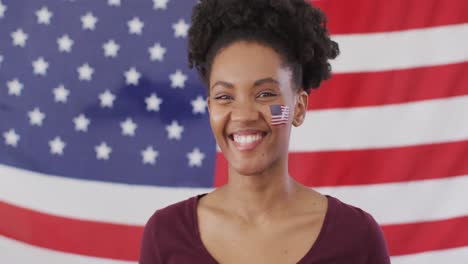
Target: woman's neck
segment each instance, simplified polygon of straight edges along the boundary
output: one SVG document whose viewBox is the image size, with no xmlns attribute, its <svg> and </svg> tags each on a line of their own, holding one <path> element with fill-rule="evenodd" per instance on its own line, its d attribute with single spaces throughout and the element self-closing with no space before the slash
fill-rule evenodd
<svg viewBox="0 0 468 264">
<path fill-rule="evenodd" d="M 303 186 L 288 175 L 287 166 L 284 168 L 277 168 L 268 170 L 256 175 L 241 175 L 234 171 L 230 167 L 229 174 L 229 181 L 223 188 L 223 197 L 226 203 L 227 208 L 246 222 L 261 224 L 267 222 L 276 216 L 284 214 L 286 210 L 294 199 L 296 199 L 299 192 Z"/>
</svg>

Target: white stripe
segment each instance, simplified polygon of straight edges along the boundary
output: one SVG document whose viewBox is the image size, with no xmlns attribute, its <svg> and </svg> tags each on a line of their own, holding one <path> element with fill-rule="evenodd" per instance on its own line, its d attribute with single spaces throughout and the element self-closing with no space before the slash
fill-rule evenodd
<svg viewBox="0 0 468 264">
<path fill-rule="evenodd" d="M 468 112 L 468 95 L 448 98 L 421 101 L 410 103 L 346 109 L 314 110 L 308 112 L 304 124 L 298 128 L 294 127 L 291 132 L 290 151 L 308 151 L 331 150 L 360 149 L 404 146 L 462 140 L 468 139 L 468 123 L 465 118 Z"/>
<path fill-rule="evenodd" d="M 461 247 L 445 250 L 440 250 L 408 255 L 391 257 L 392 264 L 438 264 L 442 263 L 453 264 L 466 264 L 468 261 L 468 247 Z"/>
<path fill-rule="evenodd" d="M 338 198 L 343 202 L 360 207 L 371 214 L 381 224 L 396 224 L 412 222 L 437 220 L 468 215 L 468 192 L 468 175 L 441 179 L 434 179 L 408 182 L 353 186 L 328 187 L 314 188 L 319 192 L 325 194 L 329 194 Z"/>
<path fill-rule="evenodd" d="M 180 188 L 141 186 L 118 183 L 112 183 L 84 180 L 79 180 L 55 176 L 51 176 L 7 166 L 0 164 L 0 200 L 17 205 L 55 215 L 87 220 L 103 221 L 128 224 L 143 225 L 156 209 L 160 208 L 203 192 L 208 192 L 212 189 Z"/>
<path fill-rule="evenodd" d="M 378 71 L 411 68 L 416 67 L 437 65 L 463 62 L 468 60 L 468 27 L 468 23 L 402 31 L 380 33 L 335 35 L 331 37 L 340 45 L 341 54 L 332 63 L 332 72 L 339 73 Z"/>
<path fill-rule="evenodd" d="M 0 165 L 0 200 L 20 206 L 61 216 L 118 223 L 144 225 L 151 214 L 157 209 L 200 193 L 209 192 L 213 189 L 174 188 L 141 186 L 77 180 L 53 176 L 48 176 L 7 166 Z M 315 188 L 320 192 L 333 195 L 345 202 L 359 207 L 371 213 L 380 224 L 385 224 L 445 219 L 452 217 L 468 215 L 468 176 L 461 176 L 452 178 L 388 184 Z"/>
<path fill-rule="evenodd" d="M 51 250 L 29 245 L 21 242 L 4 237 L 0 235 L 0 259 L 1 263 L 16 264 L 28 264 L 32 263 L 45 264 L 136 264 L 136 262 L 130 261 L 123 261 L 100 258 L 86 256 L 66 253 L 59 251 Z"/>
</svg>

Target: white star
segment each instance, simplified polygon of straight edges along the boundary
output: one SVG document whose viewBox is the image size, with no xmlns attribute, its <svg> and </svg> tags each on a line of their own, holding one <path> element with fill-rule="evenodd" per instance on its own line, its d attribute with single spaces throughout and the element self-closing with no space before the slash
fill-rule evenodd
<svg viewBox="0 0 468 264">
<path fill-rule="evenodd" d="M 151 61 L 156 61 L 154 60 L 163 61 L 163 58 L 166 52 L 166 48 L 163 47 L 159 44 L 161 43 L 155 43 L 154 45 L 147 49 L 150 54 L 150 57 Z"/>
<path fill-rule="evenodd" d="M 84 114 L 80 114 L 80 115 L 74 118 L 73 121 L 75 125 L 75 129 L 76 131 L 80 131 L 87 132 L 88 127 L 90 123 L 90 121 Z"/>
<path fill-rule="evenodd" d="M 161 98 L 157 97 L 158 96 L 154 93 L 153 92 L 150 96 L 145 98 L 145 102 L 147 106 L 147 108 L 146 106 L 147 111 L 153 111 L 158 112 L 160 109 L 160 105 L 163 101 Z"/>
<path fill-rule="evenodd" d="M 110 108 L 113 107 L 113 102 L 115 99 L 115 95 L 113 94 L 108 90 L 104 91 L 106 92 L 100 94 L 99 96 L 100 102 L 101 107 L 106 107 Z"/>
<path fill-rule="evenodd" d="M 126 84 L 129 85 L 138 85 L 139 79 L 141 76 L 141 74 L 134 68 L 136 67 L 131 67 L 129 70 L 124 73 L 124 75 L 126 79 Z"/>
<path fill-rule="evenodd" d="M 19 139 L 20 141 L 20 136 L 16 133 L 14 129 L 10 129 L 10 130 L 3 133 L 3 135 L 5 140 L 5 144 L 11 146 L 16 147 L 18 143 Z"/>
<path fill-rule="evenodd" d="M 49 63 L 46 61 L 45 61 L 43 57 L 39 57 L 39 58 L 34 61 L 33 61 L 32 65 L 34 69 L 33 71 L 35 73 L 33 74 L 45 76 L 47 72 L 48 66 L 49 68 Z"/>
<path fill-rule="evenodd" d="M 39 110 L 39 108 L 35 107 L 32 111 L 28 112 L 28 114 L 30 121 L 29 120 L 31 126 L 32 125 L 42 126 L 43 121 L 45 117 L 45 114 Z"/>
<path fill-rule="evenodd" d="M 164 10 L 167 9 L 167 5 L 169 1 L 170 0 L 153 0 L 153 7 L 155 10 L 162 9 Z"/>
<path fill-rule="evenodd" d="M 81 66 L 77 68 L 77 70 L 79 74 L 79 80 L 82 80 L 91 81 L 93 73 L 94 73 L 94 69 L 87 63 L 86 63 Z"/>
<path fill-rule="evenodd" d="M 172 88 L 178 88 L 176 87 L 183 88 L 184 88 L 185 82 L 187 80 L 187 76 L 184 74 L 183 74 L 181 70 L 176 70 L 176 72 L 170 75 L 171 85 Z"/>
<path fill-rule="evenodd" d="M 28 38 L 28 34 L 27 34 L 20 28 L 17 29 L 17 30 L 11 33 L 11 36 L 13 40 L 13 45 L 16 46 L 24 47 Z"/>
<path fill-rule="evenodd" d="M 53 13 L 49 11 L 47 7 L 43 6 L 41 9 L 36 11 L 37 21 L 37 23 L 42 24 L 49 25 L 50 23 L 50 21 L 53 15 Z"/>
<path fill-rule="evenodd" d="M 94 30 L 97 22 L 98 20 L 98 18 L 94 16 L 90 11 L 83 16 L 81 16 L 82 28 L 83 30 L 87 29 L 88 30 Z"/>
<path fill-rule="evenodd" d="M 167 125 L 166 128 L 166 129 L 168 133 L 168 139 L 175 139 L 179 140 L 181 139 L 181 135 L 184 129 L 184 127 L 179 125 L 177 121 L 172 121 L 171 125 Z"/>
<path fill-rule="evenodd" d="M 57 39 L 57 43 L 59 47 L 60 48 L 58 48 L 60 52 L 70 52 L 72 47 L 74 43 L 74 41 L 73 40 L 69 38 L 69 36 L 65 34 L 66 35 L 63 35 L 59 38 Z"/>
<path fill-rule="evenodd" d="M 201 96 L 198 96 L 196 99 L 191 101 L 192 109 L 193 114 L 202 113 L 206 113 L 206 107 L 207 103 L 205 99 Z"/>
<path fill-rule="evenodd" d="M 189 166 L 192 167 L 197 166 L 195 167 L 200 167 L 202 166 L 202 162 L 205 156 L 205 154 L 201 152 L 200 151 L 198 148 L 194 148 L 192 151 L 192 152 L 187 153 L 187 157 L 189 160 Z"/>
<path fill-rule="evenodd" d="M 67 97 L 69 96 L 70 92 L 69 90 L 65 88 L 63 84 L 62 84 L 57 87 L 53 89 L 53 93 L 55 98 L 55 102 L 59 102 L 66 103 L 67 101 Z"/>
<path fill-rule="evenodd" d="M 131 118 L 127 118 L 125 121 L 120 123 L 120 124 L 122 131 L 122 135 L 127 136 L 133 136 L 135 135 L 135 131 L 137 127 L 137 124 L 133 122 L 133 121 Z"/>
<path fill-rule="evenodd" d="M 7 86 L 9 91 L 8 92 L 9 95 L 13 95 L 20 96 L 21 94 L 22 89 L 23 91 L 24 85 L 16 78 L 12 80 L 8 82 L 7 81 Z"/>
<path fill-rule="evenodd" d="M 155 151 L 152 146 L 148 146 L 146 149 L 141 151 L 141 154 L 143 158 L 143 164 L 152 164 L 154 165 L 156 161 L 154 160 L 158 157 L 159 153 L 156 149 Z"/>
<path fill-rule="evenodd" d="M 5 6 L 1 1 L 0 3 L 0 18 L 3 18 L 6 10 L 7 10 L 7 6 Z"/>
<path fill-rule="evenodd" d="M 103 44 L 102 48 L 104 49 L 104 56 L 107 57 L 113 57 L 113 58 L 117 56 L 118 51 L 120 47 L 115 41 L 111 39 L 112 40 L 110 40 Z"/>
<path fill-rule="evenodd" d="M 140 35 L 142 34 L 142 30 L 144 26 L 144 24 L 138 17 L 134 17 L 133 19 L 128 21 L 127 24 L 129 28 L 129 33 L 132 34 Z"/>
<path fill-rule="evenodd" d="M 60 137 L 55 137 L 54 139 L 49 141 L 49 145 L 51 154 L 60 155 L 60 156 L 63 155 L 63 149 L 65 148 L 66 144 L 64 141 L 62 141 Z"/>
<path fill-rule="evenodd" d="M 104 160 L 108 160 L 109 158 L 110 153 L 112 152 L 112 148 L 109 147 L 105 142 L 101 142 L 101 144 L 97 146 L 95 146 L 96 156 L 98 160 L 102 159 Z"/>
<path fill-rule="evenodd" d="M 111 6 L 119 6 L 121 5 L 121 1 L 119 0 L 108 0 L 108 5 Z"/>
<path fill-rule="evenodd" d="M 190 25 L 186 23 L 183 19 L 179 19 L 179 21 L 175 24 L 172 25 L 172 27 L 174 31 L 174 35 L 176 38 L 181 37 L 186 37 L 189 29 Z"/>
</svg>

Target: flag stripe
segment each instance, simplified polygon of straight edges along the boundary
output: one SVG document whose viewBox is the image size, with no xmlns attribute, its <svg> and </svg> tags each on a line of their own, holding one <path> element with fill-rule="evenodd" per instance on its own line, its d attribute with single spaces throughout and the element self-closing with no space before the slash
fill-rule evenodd
<svg viewBox="0 0 468 264">
<path fill-rule="evenodd" d="M 185 199 L 200 193 L 210 192 L 214 188 L 169 187 L 138 185 L 82 180 L 49 175 L 17 168 L 0 164 L 0 201 L 50 214 L 84 220 L 115 223 L 130 225 L 143 225 L 155 210 Z"/>
<path fill-rule="evenodd" d="M 402 146 L 459 141 L 468 139 L 468 122 L 461 122 L 468 111 L 468 95 L 455 97 L 381 106 L 375 106 L 346 109 L 336 109 L 312 111 L 308 111 L 304 122 L 300 127 L 292 129 L 289 149 L 293 152 L 301 152 L 379 148 L 398 147 Z"/>
<path fill-rule="evenodd" d="M 384 226 L 382 227 L 388 244 L 389 252 L 392 256 L 410 254 L 440 249 L 446 249 L 456 247 L 467 246 L 468 244 L 468 221 L 468 216 L 444 220 L 418 223 L 409 223 L 396 225 Z"/>
<path fill-rule="evenodd" d="M 332 36 L 334 40 L 338 42 L 340 46 L 340 55 L 335 60 L 331 61 L 333 72 L 338 73 L 361 72 L 369 72 L 411 68 L 425 66 L 447 64 L 464 62 L 468 60 L 468 37 L 468 23 L 454 25 L 394 32 L 361 34 L 351 35 L 336 35 Z"/>
<path fill-rule="evenodd" d="M 96 257 L 124 260 L 137 260 L 139 252 L 138 246 L 144 226 L 136 226 L 116 225 L 98 222 L 78 220 L 50 215 L 0 202 L 0 212 L 6 217 L 4 221 L 0 222 L 0 234 L 29 244 L 59 251 Z M 462 227 L 468 225 L 468 217 L 457 218 L 439 221 L 382 226 L 391 255 L 401 255 L 468 245 L 468 230 Z M 448 239 L 455 231 L 459 236 Z"/>
<path fill-rule="evenodd" d="M 468 163 L 462 158 L 468 156 L 468 140 L 455 142 L 379 149 L 373 149 L 313 152 L 289 152 L 289 173 L 298 181 L 308 186 L 337 186 L 371 184 L 399 182 L 450 177 L 456 175 L 468 174 Z M 216 187 L 227 183 L 226 177 L 228 168 L 227 162 L 222 153 L 218 152 L 215 176 Z M 431 166 L 427 166 L 427 161 L 431 161 Z M 326 174 L 328 177 L 319 177 Z"/>
<path fill-rule="evenodd" d="M 324 0 L 320 1 L 312 1 L 312 4 L 322 9 L 330 19 L 328 25 L 329 31 L 333 33 L 359 33 L 389 31 L 403 30 L 413 28 L 429 27 L 459 23 L 468 21 L 468 14 L 464 8 L 466 4 L 466 0 L 449 0 L 445 1 L 435 0 L 398 0 L 386 1 L 364 0 L 355 0 L 351 1 L 343 0 Z"/>
<path fill-rule="evenodd" d="M 43 263 L 52 263 L 56 264 L 60 263 L 67 264 L 136 264 L 136 261 L 129 261 L 106 259 L 87 256 L 67 253 L 34 246 L 8 238 L 4 237 L 0 235 L 0 249 L 2 249 L 1 259 L 3 263 L 13 263 L 17 264 L 32 263 L 42 264 Z"/>
<path fill-rule="evenodd" d="M 443 250 L 431 251 L 422 253 L 400 256 L 396 256 L 391 258 L 391 263 L 394 264 L 438 264 L 442 263 L 459 264 L 466 264 L 466 259 L 468 259 L 468 247 L 460 247 L 458 248 L 449 249 Z"/>
<path fill-rule="evenodd" d="M 468 61 L 463 63 L 398 70 L 375 72 L 371 73 L 367 72 L 361 73 L 335 74 L 330 80 L 326 81 L 321 85 L 320 89 L 312 90 L 309 100 L 308 109 L 315 109 L 357 107 L 381 105 L 450 97 L 468 94 Z"/>
<path fill-rule="evenodd" d="M 468 175 L 461 175 L 448 178 L 405 182 L 356 186 L 322 187 L 314 188 L 321 192 L 332 195 L 352 205 L 356 205 L 371 213 L 380 225 L 397 224 L 404 224 L 414 222 L 434 221 L 465 216 L 468 216 L 468 204 L 464 201 L 468 201 L 468 194 L 462 190 L 468 190 Z M 437 196 L 437 200 L 433 199 Z"/>
<path fill-rule="evenodd" d="M 105 258 L 113 258 L 123 260 L 136 260 L 139 254 L 138 249 L 140 243 L 143 230 L 143 226 L 133 226 L 100 222 L 81 220 L 50 215 L 40 212 L 15 206 L 7 203 L 0 202 L 0 211 L 3 219 L 0 223 L 0 234 L 30 244 L 51 249 L 65 252 Z"/>
<path fill-rule="evenodd" d="M 0 190 L 1 200 L 7 203 L 48 214 L 71 218 L 128 225 L 143 225 L 156 209 L 164 207 L 173 202 L 182 200 L 197 194 L 212 191 L 208 189 L 174 188 L 139 186 L 133 186 L 125 184 L 110 183 L 65 179 L 17 169 L 13 167 L 0 166 Z M 368 185 L 329 187 L 316 187 L 317 191 L 332 195 L 345 201 L 371 212 L 381 224 L 398 224 L 406 222 L 432 221 L 468 215 L 468 204 L 464 201 L 468 200 L 468 176 L 458 176 L 448 178 L 409 182 Z M 439 197 L 438 204 L 426 203 L 435 196 Z M 391 208 L 382 207 L 381 204 L 391 205 Z M 442 206 L 449 201 L 451 206 Z M 140 206 L 127 207 L 128 204 Z"/>
</svg>

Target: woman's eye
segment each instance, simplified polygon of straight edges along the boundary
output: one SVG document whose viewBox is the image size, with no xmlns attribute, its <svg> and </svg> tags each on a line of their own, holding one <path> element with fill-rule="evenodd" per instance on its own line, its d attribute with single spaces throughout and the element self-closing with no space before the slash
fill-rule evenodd
<svg viewBox="0 0 468 264">
<path fill-rule="evenodd" d="M 215 99 L 216 100 L 228 100 L 232 99 L 232 97 L 228 95 L 218 95 L 220 96 L 216 96 Z"/>
<path fill-rule="evenodd" d="M 261 98 L 276 96 L 276 94 L 269 92 L 263 92 L 261 93 L 256 97 Z"/>
</svg>

